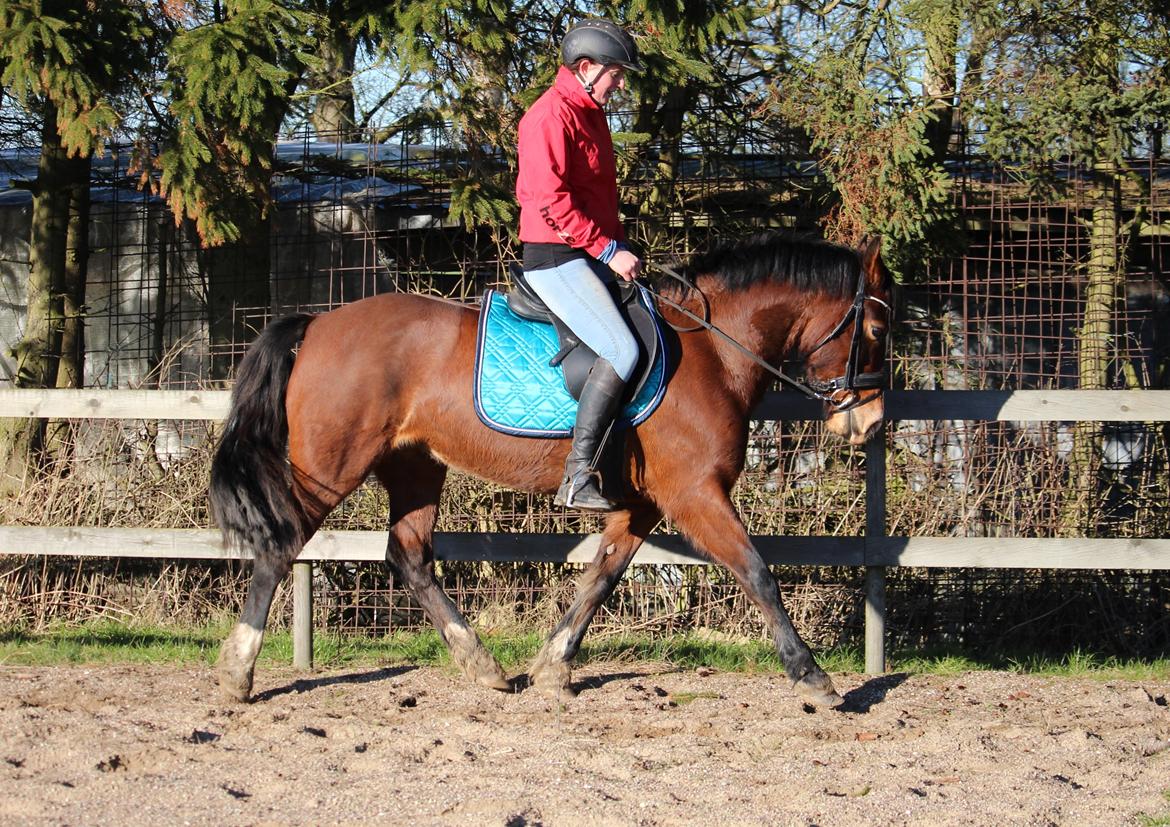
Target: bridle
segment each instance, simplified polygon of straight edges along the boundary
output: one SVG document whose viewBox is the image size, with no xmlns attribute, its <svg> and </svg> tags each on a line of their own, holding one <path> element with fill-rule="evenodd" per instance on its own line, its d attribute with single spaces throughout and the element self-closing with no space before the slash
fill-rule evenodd
<svg viewBox="0 0 1170 827">
<path fill-rule="evenodd" d="M 853 327 L 844 375 L 828 380 L 804 379 L 816 396 L 828 402 L 838 410 L 844 410 L 856 404 L 859 397 L 858 391 L 886 387 L 888 377 L 884 365 L 880 371 L 858 372 L 858 365 L 864 315 L 865 301 L 876 302 L 890 312 L 890 306 L 886 301 L 870 295 L 866 291 L 865 272 L 860 272 L 858 280 L 858 286 L 853 303 L 842 319 L 821 341 L 802 357 L 803 362 L 844 332 L 852 322 Z M 839 405 L 831 400 L 841 391 L 847 391 L 846 403 Z"/>
<path fill-rule="evenodd" d="M 860 390 L 884 388 L 888 379 L 885 369 L 867 372 L 858 370 L 865 305 L 867 301 L 875 302 L 890 311 L 890 304 L 866 291 L 865 271 L 860 271 L 858 278 L 858 287 L 852 304 L 834 328 L 799 360 L 804 364 L 808 358 L 834 340 L 852 326 L 848 358 L 843 375 L 827 380 L 817 380 L 804 377 L 803 381 L 794 379 L 744 346 L 705 318 L 697 315 L 658 292 L 641 285 L 648 293 L 693 321 L 700 327 L 718 336 L 781 381 L 804 394 L 827 404 L 836 412 L 846 411 L 860 403 Z M 668 266 L 655 263 L 654 268 L 698 294 L 704 303 L 704 316 L 709 315 L 710 308 L 705 296 L 697 286 Z M 699 328 L 688 328 L 678 332 L 689 332 Z"/>
</svg>

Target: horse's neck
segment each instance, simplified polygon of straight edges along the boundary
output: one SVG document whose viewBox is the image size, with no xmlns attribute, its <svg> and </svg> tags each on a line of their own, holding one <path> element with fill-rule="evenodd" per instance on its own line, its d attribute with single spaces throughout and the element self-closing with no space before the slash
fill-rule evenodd
<svg viewBox="0 0 1170 827">
<path fill-rule="evenodd" d="M 748 351 L 780 369 L 786 355 L 793 349 L 804 325 L 803 317 L 797 291 L 785 289 L 773 285 L 734 291 L 721 290 L 711 295 L 711 322 Z M 722 379 L 728 391 L 747 410 L 755 405 L 772 381 L 772 375 L 748 356 L 713 334 L 711 340 L 715 352 L 722 364 Z"/>
</svg>

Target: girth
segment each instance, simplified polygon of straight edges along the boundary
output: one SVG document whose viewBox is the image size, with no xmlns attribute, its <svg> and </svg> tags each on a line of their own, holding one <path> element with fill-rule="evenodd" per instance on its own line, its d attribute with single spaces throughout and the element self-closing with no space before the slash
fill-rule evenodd
<svg viewBox="0 0 1170 827">
<path fill-rule="evenodd" d="M 574 399 L 578 399 L 590 371 L 598 357 L 596 353 L 579 339 L 547 306 L 527 282 L 521 269 L 513 263 L 510 267 L 514 288 L 506 297 L 509 309 L 518 316 L 533 321 L 552 324 L 557 334 L 560 348 L 548 365 L 562 369 L 567 390 Z M 628 402 L 634 398 L 651 373 L 658 355 L 659 339 L 656 316 L 639 297 L 639 287 L 631 282 L 618 281 L 607 285 L 620 313 L 639 344 L 639 356 L 633 373 L 625 388 L 623 402 Z"/>
</svg>

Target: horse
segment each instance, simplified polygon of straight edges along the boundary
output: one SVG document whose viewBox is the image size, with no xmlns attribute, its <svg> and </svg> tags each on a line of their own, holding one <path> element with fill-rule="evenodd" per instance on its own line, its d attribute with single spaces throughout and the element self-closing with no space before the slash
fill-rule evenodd
<svg viewBox="0 0 1170 827">
<path fill-rule="evenodd" d="M 451 467 L 512 488 L 550 494 L 558 488 L 570 440 L 538 439 L 503 434 L 482 424 L 473 409 L 472 388 L 478 312 L 473 305 L 417 294 L 390 293 L 368 297 L 318 315 L 301 313 L 278 318 L 261 331 L 240 362 L 225 425 L 213 459 L 209 503 L 226 541 L 253 551 L 253 570 L 239 620 L 222 645 L 215 670 L 220 688 L 231 699 L 247 701 L 274 591 L 300 551 L 332 509 L 372 474 L 389 494 L 388 565 L 421 605 L 466 678 L 504 692 L 516 688 L 435 578 L 432 536 L 445 475 Z M 664 516 L 672 520 L 695 549 L 727 567 L 764 616 L 795 694 L 805 703 L 833 708 L 844 701 L 790 621 L 774 577 L 755 549 L 729 495 L 745 463 L 749 415 L 773 381 L 774 365 L 789 360 L 804 365 L 804 389 L 823 400 L 827 431 L 860 446 L 878 428 L 884 415 L 882 398 L 892 285 L 876 241 L 858 250 L 773 233 L 722 243 L 693 257 L 682 269 L 684 283 L 658 281 L 661 317 L 674 329 L 671 375 L 657 411 L 625 435 L 619 462 L 627 493 L 606 517 L 598 551 L 580 579 L 574 602 L 547 638 L 528 671 L 528 686 L 559 695 L 572 695 L 570 664 L 596 611 L 612 592 L 641 544 Z M 685 326 L 684 314 L 703 320 L 705 327 Z"/>
</svg>

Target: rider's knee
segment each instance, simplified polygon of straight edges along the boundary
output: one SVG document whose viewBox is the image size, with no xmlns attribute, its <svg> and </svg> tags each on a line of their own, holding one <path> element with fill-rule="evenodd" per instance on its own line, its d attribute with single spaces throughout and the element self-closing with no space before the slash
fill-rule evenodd
<svg viewBox="0 0 1170 827">
<path fill-rule="evenodd" d="M 619 342 L 617 351 L 613 354 L 613 358 L 609 360 L 615 372 L 625 381 L 629 381 L 634 371 L 639 355 L 637 343 L 631 335 L 627 341 Z"/>
</svg>

